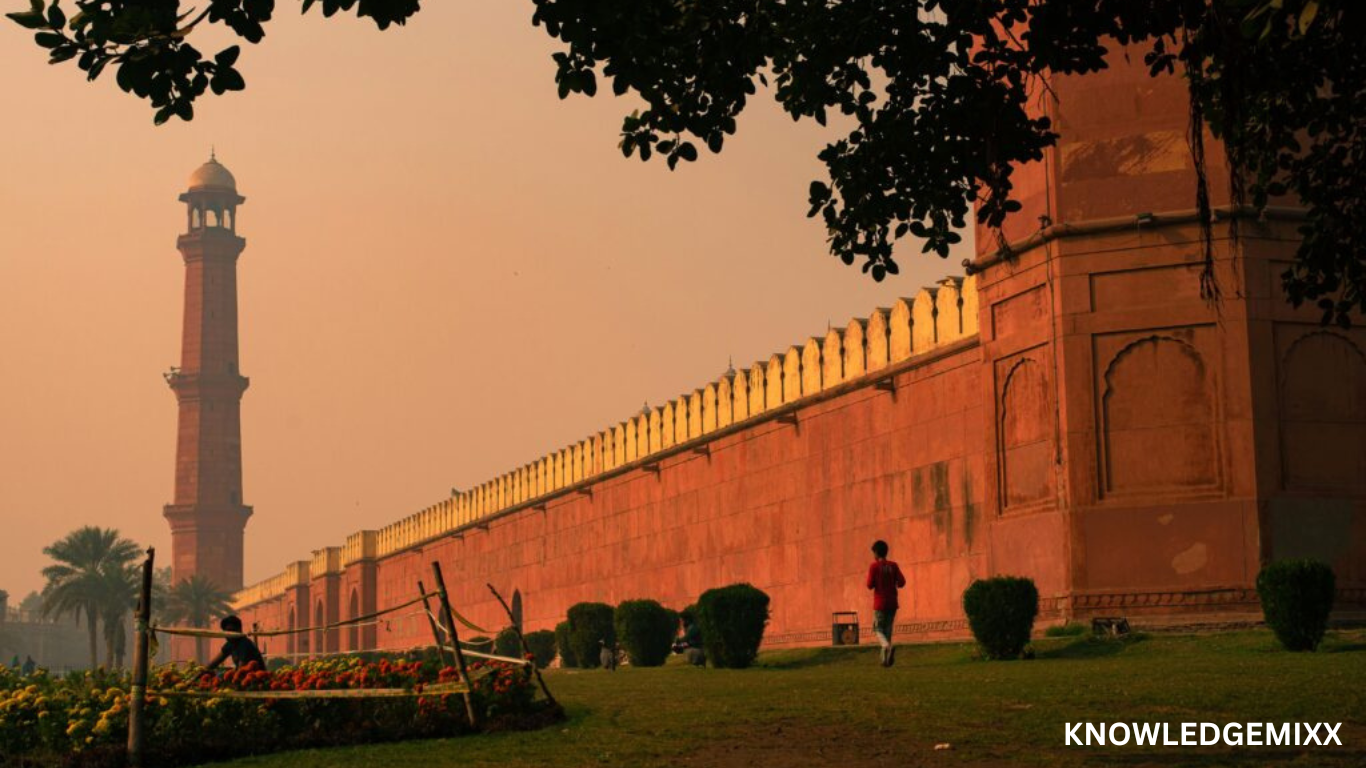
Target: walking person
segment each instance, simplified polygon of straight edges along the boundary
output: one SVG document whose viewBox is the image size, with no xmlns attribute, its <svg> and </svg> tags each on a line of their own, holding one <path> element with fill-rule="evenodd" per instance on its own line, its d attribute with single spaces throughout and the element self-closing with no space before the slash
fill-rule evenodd
<svg viewBox="0 0 1366 768">
<path fill-rule="evenodd" d="M 897 563 L 887 559 L 889 548 L 885 541 L 878 540 L 871 547 L 876 560 L 869 567 L 866 586 L 873 591 L 874 622 L 873 627 L 874 634 L 882 648 L 881 655 L 881 665 L 888 668 L 894 664 L 895 648 L 891 641 L 895 617 L 898 607 L 898 589 L 905 586 L 906 580 Z"/>
</svg>

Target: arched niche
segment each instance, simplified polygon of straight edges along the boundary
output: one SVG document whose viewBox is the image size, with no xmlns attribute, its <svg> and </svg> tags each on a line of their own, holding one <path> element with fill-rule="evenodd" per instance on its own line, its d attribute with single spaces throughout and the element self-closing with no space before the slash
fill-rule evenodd
<svg viewBox="0 0 1366 768">
<path fill-rule="evenodd" d="M 1210 488 L 1218 483 L 1218 450 L 1215 428 L 1216 419 L 1213 382 L 1201 353 L 1188 342 L 1171 336 L 1155 335 L 1136 340 L 1119 351 L 1105 370 L 1102 401 L 1103 490 L 1110 495 L 1141 491 Z"/>
<path fill-rule="evenodd" d="M 1331 330 L 1309 333 L 1297 339 L 1285 353 L 1280 364 L 1279 396 L 1282 478 L 1286 490 L 1366 492 L 1366 354 L 1350 339 Z"/>
<path fill-rule="evenodd" d="M 1043 501 L 1052 495 L 1054 485 L 1052 431 L 1054 417 L 1047 376 L 1043 364 L 1033 357 L 1022 357 L 1012 363 L 1001 386 L 998 431 L 1001 483 L 1001 507 L 1006 510 Z"/>
</svg>

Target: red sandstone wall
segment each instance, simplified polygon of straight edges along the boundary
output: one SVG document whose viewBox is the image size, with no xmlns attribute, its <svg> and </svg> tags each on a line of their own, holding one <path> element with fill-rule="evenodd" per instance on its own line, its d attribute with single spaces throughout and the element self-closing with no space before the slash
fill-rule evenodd
<svg viewBox="0 0 1366 768">
<path fill-rule="evenodd" d="M 1048 240 L 980 273 L 976 300 L 981 335 L 897 369 L 895 395 L 868 384 L 799 409 L 795 426 L 773 418 L 711 439 L 704 453 L 682 452 L 585 486 L 591 495 L 569 493 L 394 555 L 348 566 L 334 610 L 353 615 L 350 593 L 381 607 L 405 601 L 440 560 L 458 610 L 494 632 L 506 621 L 484 584 L 522 593 L 528 629 L 552 628 L 572 602 L 652 597 L 679 609 L 713 586 L 747 580 L 773 596 L 769 644 L 827 642 L 831 611 L 855 610 L 870 620 L 862 577 L 873 539 L 886 538 L 911 581 L 898 622 L 903 639 L 964 635 L 959 596 L 973 577 L 1006 573 L 1033 577 L 1044 600 L 1044 619 L 1102 613 L 1190 621 L 1206 615 L 1256 617 L 1254 578 L 1263 562 L 1286 556 L 1321 556 L 1335 565 L 1346 611 L 1366 607 L 1366 331 L 1322 328 L 1315 313 L 1286 306 L 1277 279 L 1296 248 L 1293 221 L 1246 222 L 1237 241 L 1222 222 L 1215 234 L 1216 269 L 1225 299 L 1213 305 L 1200 296 L 1201 232 L 1190 221 L 1163 220 L 1162 214 L 1194 207 L 1193 174 L 1185 144 L 1184 85 L 1176 78 L 1149 79 L 1132 52 L 1109 73 L 1054 81 L 1062 102 L 1051 107 L 1065 136 L 1045 164 L 1021 170 L 1020 188 L 1028 206 L 1006 229 L 1011 240 L 1036 232 L 1039 214 L 1072 225 L 1134 215 L 1133 225 Z M 372 630 L 381 648 L 430 643 L 425 614 L 415 610 L 386 620 Z M 307 588 L 244 610 L 266 626 L 285 626 L 291 604 L 309 621 Z M 508 503 L 489 485 L 479 487 L 480 515 Z M 1215 202 L 1225 189 L 1217 148 L 1210 147 Z M 926 303 L 909 328 L 931 333 L 936 321 Z M 531 476 L 540 496 L 550 465 Z M 771 363 L 807 370 L 805 357 Z M 979 236 L 983 251 L 992 251 L 995 237 Z M 1137 221 L 1143 211 L 1160 214 L 1156 222 Z"/>
<path fill-rule="evenodd" d="M 958 353 L 899 375 L 896 395 L 868 387 L 799 411 L 797 426 L 770 421 L 710 443 L 710 455 L 686 454 L 662 460 L 658 474 L 639 470 L 592 485 L 592 497 L 579 495 L 552 501 L 545 511 L 526 511 L 493 521 L 487 531 L 476 530 L 379 563 L 379 603 L 392 604 L 413 593 L 417 578 L 429 582 L 430 560 L 441 560 L 456 606 L 476 623 L 495 631 L 507 622 L 484 584 L 491 581 L 504 595 L 521 590 L 528 629 L 552 628 L 574 602 L 651 597 L 681 609 L 710 587 L 747 580 L 773 597 L 768 643 L 814 642 L 828 638 L 831 611 L 856 610 L 870 623 L 870 599 L 862 584 L 872 540 L 887 539 L 911 582 L 899 619 L 904 631 L 924 634 L 957 628 L 959 594 L 972 578 L 985 573 L 985 516 L 983 508 L 982 412 L 978 400 L 978 349 L 971 345 Z M 379 628 L 381 646 L 403 646 L 428 642 L 431 631 L 420 615 Z"/>
</svg>

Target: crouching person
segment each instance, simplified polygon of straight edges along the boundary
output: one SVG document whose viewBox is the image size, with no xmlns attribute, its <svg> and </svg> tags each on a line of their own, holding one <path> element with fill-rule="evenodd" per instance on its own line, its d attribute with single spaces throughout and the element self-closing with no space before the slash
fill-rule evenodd
<svg viewBox="0 0 1366 768">
<path fill-rule="evenodd" d="M 673 644 L 673 652 L 677 654 L 683 654 L 688 663 L 694 666 L 704 667 L 706 662 L 705 652 L 703 648 L 700 626 L 692 612 L 685 610 L 680 617 L 682 624 L 682 632 Z"/>
<path fill-rule="evenodd" d="M 600 640 L 600 663 L 603 669 L 610 671 L 615 671 L 618 664 L 618 652 L 615 643 L 610 644 L 605 640 Z"/>
<path fill-rule="evenodd" d="M 245 635 L 238 635 L 227 639 L 218 655 L 210 661 L 206 668 L 207 672 L 215 670 L 230 657 L 235 668 L 241 668 L 252 662 L 256 663 L 263 671 L 266 667 L 265 661 L 259 649 L 251 638 Z M 241 633 L 243 629 L 241 619 L 233 614 L 220 620 L 220 628 L 223 632 L 234 633 Z"/>
</svg>

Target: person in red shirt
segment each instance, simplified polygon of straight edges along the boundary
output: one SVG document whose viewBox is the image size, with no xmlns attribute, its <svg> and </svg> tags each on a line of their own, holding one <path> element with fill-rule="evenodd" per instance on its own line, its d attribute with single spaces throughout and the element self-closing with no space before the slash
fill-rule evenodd
<svg viewBox="0 0 1366 768">
<path fill-rule="evenodd" d="M 906 580 L 896 562 L 886 559 L 889 549 L 886 542 L 879 540 L 873 544 L 872 549 L 876 559 L 869 567 L 866 587 L 873 591 L 874 622 L 873 631 L 882 647 L 882 666 L 889 667 L 894 663 L 895 648 L 891 639 L 895 616 L 898 608 L 898 589 L 905 586 Z"/>
</svg>

